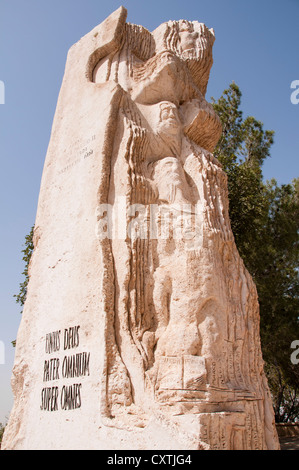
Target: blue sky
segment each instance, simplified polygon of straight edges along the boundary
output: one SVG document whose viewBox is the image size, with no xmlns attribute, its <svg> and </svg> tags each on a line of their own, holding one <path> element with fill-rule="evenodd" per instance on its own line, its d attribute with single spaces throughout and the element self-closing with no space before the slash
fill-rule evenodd
<svg viewBox="0 0 299 470">
<path fill-rule="evenodd" d="M 264 164 L 264 179 L 276 178 L 280 184 L 288 183 L 299 174 L 298 148 L 299 144 L 299 106 L 291 103 L 291 82 L 299 79 L 299 0 L 252 0 L 248 2 L 237 0 L 128 0 L 119 1 L 82 0 L 0 0 L 0 79 L 5 85 L 5 104 L 0 104 L 1 208 L 1 261 L 0 282 L 1 296 L 0 319 L 0 340 L 5 346 L 5 364 L 0 364 L 0 423 L 8 416 L 12 405 L 10 382 L 14 351 L 10 343 L 15 338 L 21 317 L 20 310 L 13 297 L 18 291 L 22 277 L 23 265 L 21 252 L 25 237 L 34 223 L 40 182 L 58 95 L 60 89 L 68 49 L 122 4 L 128 9 L 128 22 L 142 25 L 151 31 L 165 21 L 182 19 L 197 20 L 215 29 L 214 63 L 206 97 L 218 98 L 231 82 L 235 81 L 242 91 L 242 108 L 245 116 L 252 115 L 264 123 L 264 128 L 275 130 L 275 139 L 270 158 Z"/>
</svg>

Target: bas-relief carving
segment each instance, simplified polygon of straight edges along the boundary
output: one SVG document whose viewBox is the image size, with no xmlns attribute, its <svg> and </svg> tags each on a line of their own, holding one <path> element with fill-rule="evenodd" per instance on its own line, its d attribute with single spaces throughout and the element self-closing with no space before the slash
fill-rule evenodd
<svg viewBox="0 0 299 470">
<path fill-rule="evenodd" d="M 183 228 L 183 237 L 176 239 L 173 230 L 165 237 L 140 237 L 132 230 L 129 238 L 102 241 L 103 255 L 108 267 L 110 284 L 103 283 L 103 294 L 114 300 L 107 313 L 106 358 L 102 399 L 104 423 L 109 426 L 142 427 L 153 416 L 179 426 L 180 431 L 191 438 L 185 425 L 192 414 L 197 420 L 194 437 L 197 448 L 270 448 L 276 446 L 273 417 L 264 404 L 270 398 L 264 376 L 259 340 L 259 319 L 256 289 L 237 252 L 229 222 L 226 177 L 218 160 L 211 154 L 222 132 L 220 121 L 205 96 L 211 66 L 214 32 L 198 22 L 181 21 L 164 23 L 152 33 L 140 26 L 123 22 L 118 45 L 107 56 L 101 57 L 88 74 L 96 85 L 112 80 L 119 84 L 122 94 L 114 127 L 114 141 L 108 179 L 107 203 L 114 205 L 118 196 L 125 196 L 127 208 L 135 204 L 149 210 L 150 205 L 156 205 L 158 226 L 165 210 L 172 213 L 174 226 L 181 226 L 181 218 L 185 211 L 199 216 L 200 227 Z M 127 211 L 127 225 L 132 224 L 133 214 Z M 149 223 L 150 215 L 143 219 Z"/>
</svg>

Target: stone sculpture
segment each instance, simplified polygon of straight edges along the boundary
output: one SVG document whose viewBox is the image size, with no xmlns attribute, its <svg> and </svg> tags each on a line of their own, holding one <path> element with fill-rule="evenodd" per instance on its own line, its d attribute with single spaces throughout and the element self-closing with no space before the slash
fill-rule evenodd
<svg viewBox="0 0 299 470">
<path fill-rule="evenodd" d="M 31 263 L 28 296 L 18 337 L 13 379 L 15 402 L 4 440 L 4 448 L 199 449 L 279 449 L 268 385 L 264 374 L 259 335 L 259 309 L 256 288 L 237 251 L 229 221 L 226 175 L 212 153 L 221 135 L 221 123 L 205 96 L 212 60 L 214 32 L 196 21 L 168 21 L 151 33 L 141 26 L 126 23 L 126 10 L 122 7 L 70 49 L 44 170 L 35 227 L 35 248 Z"/>
</svg>

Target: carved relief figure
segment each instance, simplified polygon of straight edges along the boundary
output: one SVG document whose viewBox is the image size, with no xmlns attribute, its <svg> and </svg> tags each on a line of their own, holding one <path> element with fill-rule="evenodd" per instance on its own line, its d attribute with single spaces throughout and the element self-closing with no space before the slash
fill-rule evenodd
<svg viewBox="0 0 299 470">
<path fill-rule="evenodd" d="M 106 350 L 107 360 L 103 399 L 107 426 L 120 421 L 125 426 L 143 426 L 152 414 L 180 426 L 189 439 L 197 439 L 201 448 L 248 448 L 274 446 L 275 437 L 272 431 L 272 416 L 261 404 L 269 394 L 262 371 L 262 361 L 258 339 L 258 305 L 255 287 L 238 254 L 229 223 L 226 176 L 212 152 L 221 134 L 220 122 L 212 107 L 204 98 L 212 61 L 213 31 L 198 22 L 179 21 L 165 23 L 152 33 L 139 26 L 124 24 L 122 40 L 118 49 L 94 65 L 92 76 L 96 83 L 112 80 L 118 83 L 122 94 L 117 110 L 118 114 L 109 173 L 109 187 L 107 202 L 116 204 L 117 196 L 126 197 L 126 224 L 130 229 L 125 239 L 113 239 L 103 245 L 113 278 L 113 312 L 110 316 L 110 335 Z M 149 229 L 154 217 L 161 234 L 167 218 L 170 228 L 166 237 L 151 237 Z M 186 431 L 189 415 L 196 423 L 194 436 Z M 146 236 L 140 236 L 140 212 Z M 257 345 L 254 351 L 249 344 Z M 258 432 L 262 427 L 269 431 Z M 223 439 L 223 429 L 228 432 Z"/>
</svg>

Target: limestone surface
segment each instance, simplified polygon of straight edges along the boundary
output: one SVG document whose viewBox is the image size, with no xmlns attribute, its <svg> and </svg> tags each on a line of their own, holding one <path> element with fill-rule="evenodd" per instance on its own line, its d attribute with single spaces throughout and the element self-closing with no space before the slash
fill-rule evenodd
<svg viewBox="0 0 299 470">
<path fill-rule="evenodd" d="M 220 120 L 205 97 L 212 61 L 214 31 L 198 21 L 168 21 L 151 33 L 145 27 L 126 23 L 126 9 L 121 7 L 70 49 L 43 172 L 34 233 L 34 251 L 31 261 L 28 294 L 18 335 L 12 382 L 15 400 L 3 442 L 3 449 L 274 449 L 279 448 L 269 390 L 263 368 L 259 331 L 259 305 L 255 286 L 238 253 L 230 226 L 226 174 L 212 153 L 222 133 Z"/>
</svg>

